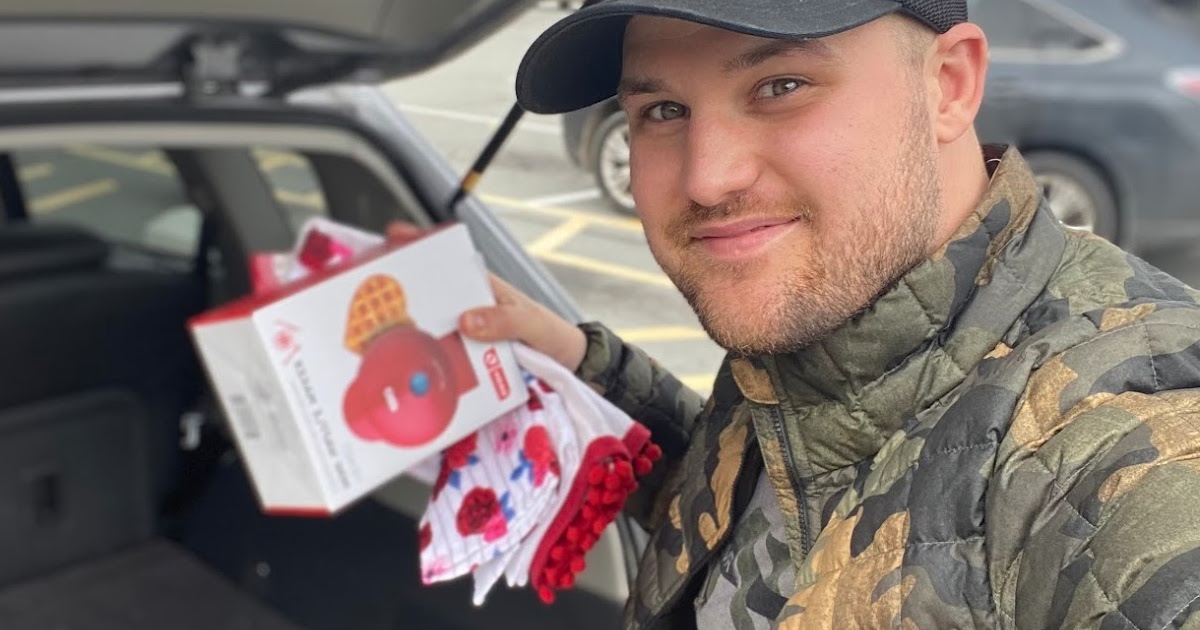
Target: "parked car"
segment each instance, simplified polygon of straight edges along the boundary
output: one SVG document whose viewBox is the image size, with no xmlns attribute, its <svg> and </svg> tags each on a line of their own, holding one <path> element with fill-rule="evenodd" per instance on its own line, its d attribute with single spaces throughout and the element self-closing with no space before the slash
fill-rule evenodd
<svg viewBox="0 0 1200 630">
<path fill-rule="evenodd" d="M 1065 224 L 1096 232 L 1132 250 L 1145 251 L 1170 245 L 1196 242 L 1200 235 L 1200 55 L 1200 10 L 1193 0 L 970 0 L 970 15 L 987 33 L 993 57 L 977 127 L 984 141 L 1012 143 L 1023 150 L 1041 182 L 1054 212 Z M 635 206 L 629 192 L 628 125 L 614 99 L 563 116 L 563 134 L 568 153 L 579 167 L 592 171 L 598 187 L 617 210 L 632 212 Z"/>
<path fill-rule="evenodd" d="M 530 590 L 495 589 L 481 608 L 470 605 L 470 579 L 430 588 L 420 585 L 416 523 L 429 489 L 403 478 L 331 519 L 263 516 L 185 328 L 188 317 L 249 292 L 248 254 L 290 248 L 301 222 L 316 213 L 375 231 L 398 219 L 425 225 L 456 219 L 466 222 L 489 268 L 570 319 L 581 317 L 564 291 L 475 197 L 447 208 L 461 178 L 373 84 L 425 70 L 476 43 L 533 3 L 522 0 L 279 2 L 202 3 L 141 0 L 97 4 L 43 0 L 0 5 L 0 348 L 0 607 L 0 625 L 8 630 L 83 627 L 98 630 L 284 628 L 362 629 L 504 627 L 607 628 L 617 625 L 639 541 L 622 519 L 603 535 L 575 589 L 544 606 Z"/>
</svg>

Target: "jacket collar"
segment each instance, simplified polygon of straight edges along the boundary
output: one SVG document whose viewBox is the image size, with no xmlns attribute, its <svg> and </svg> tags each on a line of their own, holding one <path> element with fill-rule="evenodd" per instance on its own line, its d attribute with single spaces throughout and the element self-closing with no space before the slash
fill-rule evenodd
<svg viewBox="0 0 1200 630">
<path fill-rule="evenodd" d="M 1061 257 L 1061 242 L 1056 252 L 1045 243 L 1032 248 L 1015 236 L 1027 230 L 1041 203 L 1040 191 L 1025 161 L 1014 148 L 987 147 L 984 155 L 993 171 L 987 193 L 945 246 L 911 270 L 865 311 L 820 342 L 794 354 L 747 358 L 734 367 L 734 376 L 745 397 L 759 402 L 782 404 L 790 441 L 799 442 L 802 476 L 809 477 L 857 463 L 875 454 L 890 434 L 903 427 L 904 422 L 952 389 L 998 342 L 1045 285 Z M 992 312 L 972 315 L 968 331 L 957 324 L 980 294 L 990 290 L 993 295 L 983 301 Z M 1006 281 L 1000 289 L 988 289 L 999 267 L 1005 268 Z M 1012 291 L 1014 284 L 1020 289 L 1011 299 L 997 299 L 996 291 Z M 1025 277 L 1015 284 L 1007 279 L 1014 274 Z"/>
</svg>

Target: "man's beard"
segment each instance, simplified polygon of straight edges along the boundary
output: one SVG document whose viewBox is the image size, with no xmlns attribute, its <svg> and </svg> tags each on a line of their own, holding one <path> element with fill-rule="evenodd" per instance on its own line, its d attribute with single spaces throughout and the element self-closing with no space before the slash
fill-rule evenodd
<svg viewBox="0 0 1200 630">
<path fill-rule="evenodd" d="M 768 270 L 756 261 L 744 264 L 705 261 L 702 266 L 678 265 L 678 269 L 664 269 L 695 311 L 705 331 L 719 345 L 732 352 L 745 355 L 783 354 L 798 351 L 827 337 L 869 307 L 911 269 L 926 258 L 937 222 L 941 199 L 940 179 L 935 148 L 924 140 L 931 137 L 928 120 L 914 112 L 892 174 L 880 173 L 882 184 L 876 197 L 879 208 L 854 208 L 848 216 L 856 224 L 840 231 L 850 237 L 842 242 L 820 241 L 821 234 L 814 232 L 809 251 L 786 260 L 782 277 L 775 278 L 769 296 L 718 294 L 706 290 L 706 280 L 719 279 L 729 287 L 744 283 L 753 288 L 756 276 Z M 756 200 L 743 198 L 719 207 L 695 207 L 668 228 L 668 242 L 680 252 L 691 229 L 719 217 L 743 215 L 752 205 L 756 216 L 796 217 L 801 229 L 812 229 L 814 215 L 829 219 L 837 209 L 817 208 L 794 200 L 769 213 Z"/>
</svg>

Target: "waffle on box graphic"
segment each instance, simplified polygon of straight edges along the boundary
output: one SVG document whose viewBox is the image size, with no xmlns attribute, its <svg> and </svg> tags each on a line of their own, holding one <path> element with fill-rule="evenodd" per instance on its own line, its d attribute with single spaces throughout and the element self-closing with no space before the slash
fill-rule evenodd
<svg viewBox="0 0 1200 630">
<path fill-rule="evenodd" d="M 453 225 L 401 246 L 384 244 L 350 260 L 198 316 L 189 325 L 264 510 L 277 513 L 328 514 L 338 510 L 528 400 L 517 364 L 508 343 L 479 343 L 463 337 L 456 328 L 459 315 L 467 309 L 494 303 L 486 272 L 464 225 Z"/>
</svg>

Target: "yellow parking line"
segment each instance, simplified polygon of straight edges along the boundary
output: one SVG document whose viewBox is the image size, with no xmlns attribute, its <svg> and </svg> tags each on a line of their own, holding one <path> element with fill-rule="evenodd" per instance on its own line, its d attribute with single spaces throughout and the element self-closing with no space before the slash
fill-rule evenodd
<svg viewBox="0 0 1200 630">
<path fill-rule="evenodd" d="M 677 377 L 683 384 L 691 389 L 698 391 L 709 391 L 713 385 L 715 378 L 715 374 L 694 374 L 690 375 L 678 375 Z"/>
<path fill-rule="evenodd" d="M 576 217 L 567 220 L 553 228 L 532 242 L 525 246 L 528 252 L 534 256 L 552 252 L 568 242 L 589 227 L 590 223 L 582 217 Z"/>
<path fill-rule="evenodd" d="M 110 178 L 105 178 L 49 194 L 34 198 L 30 205 L 30 211 L 35 214 L 48 213 L 85 201 L 110 194 L 119 189 L 116 181 Z"/>
<path fill-rule="evenodd" d="M 137 156 L 137 163 L 145 167 L 167 169 L 168 171 L 173 168 L 172 166 L 162 153 L 158 151 L 151 150 L 143 153 Z"/>
<path fill-rule="evenodd" d="M 705 340 L 709 338 L 703 329 L 697 327 L 679 326 L 660 326 L 658 327 L 650 327 L 632 328 L 615 331 L 617 335 L 627 342 L 636 343 Z"/>
<path fill-rule="evenodd" d="M 162 175 L 171 175 L 173 171 L 169 164 L 162 160 L 148 160 L 146 154 L 134 154 L 127 152 L 94 145 L 76 145 L 66 148 L 67 152 L 77 156 L 141 171 Z"/>
<path fill-rule="evenodd" d="M 524 201 L 508 197 L 489 194 L 480 194 L 478 198 L 487 203 L 524 212 L 563 219 L 581 218 L 593 225 L 640 233 L 644 230 L 637 219 L 606 216 L 574 209 L 551 206 L 533 205 Z"/>
<path fill-rule="evenodd" d="M 556 251 L 540 253 L 536 256 L 545 261 L 610 276 L 663 287 L 670 288 L 674 286 L 668 278 L 660 273 L 654 273 L 615 264 L 605 262 L 579 255 Z"/>
<path fill-rule="evenodd" d="M 308 207 L 322 211 L 325 207 L 323 196 L 320 192 L 314 192 L 305 194 L 299 193 L 284 189 L 277 188 L 273 190 L 275 198 L 280 202 Z"/>
<path fill-rule="evenodd" d="M 271 171 L 288 166 L 302 167 L 306 166 L 306 161 L 296 154 L 272 150 L 260 150 L 255 152 L 259 162 L 259 167 L 265 171 Z"/>
<path fill-rule="evenodd" d="M 42 163 L 33 164 L 19 169 L 19 179 L 26 182 L 44 178 L 50 176 L 54 171 L 54 164 L 46 162 Z"/>
<path fill-rule="evenodd" d="M 560 229 L 571 236 L 578 234 L 570 232 L 593 226 L 598 226 L 630 231 L 642 232 L 641 224 L 638 220 L 599 215 L 578 210 L 548 206 L 534 206 L 518 199 L 481 193 L 480 199 L 486 203 L 525 212 L 567 220 L 568 225 L 559 226 L 541 238 L 560 238 L 554 232 Z M 583 256 L 546 249 L 532 252 L 537 257 L 543 260 L 609 276 L 670 288 L 674 286 L 667 277 L 659 272 L 651 272 L 598 260 Z"/>
<path fill-rule="evenodd" d="M 153 151 L 139 154 L 93 145 L 75 145 L 67 148 L 67 152 L 79 157 L 161 175 L 173 175 L 173 167 L 158 153 Z M 318 192 L 304 194 L 282 189 L 275 189 L 274 194 L 279 201 L 321 210 L 325 208 L 322 194 Z M 278 160 L 295 157 L 281 152 L 268 152 L 267 159 L 274 158 Z"/>
</svg>

